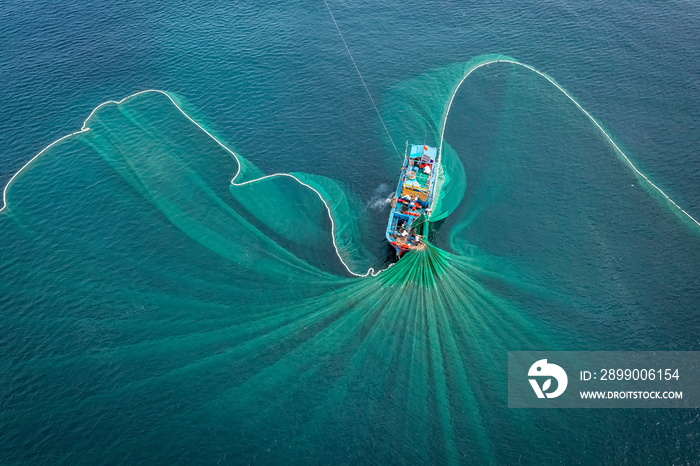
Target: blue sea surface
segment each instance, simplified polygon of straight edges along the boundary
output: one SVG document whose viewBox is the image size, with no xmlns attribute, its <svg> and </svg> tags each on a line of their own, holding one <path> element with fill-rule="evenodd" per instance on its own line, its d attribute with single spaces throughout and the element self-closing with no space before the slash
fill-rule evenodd
<svg viewBox="0 0 700 466">
<path fill-rule="evenodd" d="M 507 408 L 507 352 L 518 350 L 700 351 L 700 225 L 700 119 L 700 4 L 686 1 L 366 2 L 328 2 L 390 134 L 390 141 L 323 1 L 221 2 L 26 2 L 6 0 L 0 6 L 0 184 L 4 186 L 33 157 L 62 136 L 90 128 L 49 148 L 9 184 L 0 230 L 0 463 L 322 463 L 493 464 L 612 463 L 695 464 L 700 456 L 698 410 L 519 410 Z M 470 64 L 488 60 L 489 54 L 505 54 L 554 78 L 605 130 L 629 159 L 625 160 L 577 105 L 543 76 L 515 64 L 495 63 L 476 69 L 456 92 L 445 126 L 445 141 L 454 154 L 450 182 L 462 186 L 449 217 L 431 227 L 433 249 L 374 277 L 354 278 L 347 270 L 385 269 L 394 260 L 384 238 L 389 197 L 396 185 L 406 139 L 437 145 L 447 94 Z M 229 184 L 240 166 L 224 145 L 241 157 L 241 181 L 273 173 L 293 173 L 324 194 L 320 197 L 286 177 L 238 187 Z M 341 263 L 335 249 L 341 240 L 347 264 Z"/>
</svg>

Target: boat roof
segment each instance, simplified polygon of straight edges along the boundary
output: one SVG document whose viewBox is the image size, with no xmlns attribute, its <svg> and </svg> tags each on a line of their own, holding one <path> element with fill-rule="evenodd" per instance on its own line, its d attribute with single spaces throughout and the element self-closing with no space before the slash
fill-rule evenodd
<svg viewBox="0 0 700 466">
<path fill-rule="evenodd" d="M 434 160 L 436 159 L 437 149 L 426 145 L 411 145 L 410 158 L 422 157 L 420 156 L 425 155 L 429 157 Z"/>
</svg>

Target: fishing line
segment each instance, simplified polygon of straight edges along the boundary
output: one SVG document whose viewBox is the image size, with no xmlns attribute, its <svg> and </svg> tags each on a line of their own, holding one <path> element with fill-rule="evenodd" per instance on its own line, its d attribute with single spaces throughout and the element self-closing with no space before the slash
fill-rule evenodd
<svg viewBox="0 0 700 466">
<path fill-rule="evenodd" d="M 158 93 L 167 97 L 171 102 L 184 116 L 218 144 L 222 148 L 233 156 L 238 165 L 236 173 L 230 183 L 235 186 L 242 186 L 274 177 L 288 177 L 293 179 L 303 186 L 315 192 L 326 208 L 332 227 L 332 240 L 335 251 L 342 264 L 351 275 L 358 277 L 376 276 L 393 265 L 381 270 L 369 268 L 363 275 L 352 271 L 343 259 L 337 246 L 336 237 L 337 226 L 333 217 L 331 208 L 320 192 L 308 184 L 288 173 L 278 173 L 239 183 L 234 182 L 241 172 L 242 164 L 236 154 L 187 114 L 166 92 L 159 90 L 145 90 L 130 95 L 119 101 L 110 100 L 98 105 L 90 114 L 84 122 L 80 130 L 66 135 L 48 145 L 28 161 L 12 176 L 3 189 L 3 204 L 0 209 L 0 213 L 8 208 L 7 194 L 10 187 L 21 173 L 25 170 L 38 158 L 52 147 L 69 138 L 90 131 L 88 123 L 92 116 L 102 107 L 109 104 L 118 105 L 136 96 L 146 93 Z M 550 77 L 530 66 L 513 60 L 505 59 L 494 59 L 477 65 L 470 69 L 463 77 L 452 93 L 441 123 L 440 140 L 437 162 L 440 163 L 442 152 L 446 122 L 456 93 L 469 75 L 478 68 L 494 63 L 508 63 L 523 67 L 540 75 L 552 84 L 568 98 L 589 118 L 621 156 L 632 170 L 696 225 L 700 227 L 700 222 L 683 209 L 636 167 L 629 158 L 619 147 L 591 114 L 586 111 L 578 102 Z M 396 150 L 387 128 L 365 84 L 336 23 L 337 28 L 366 90 L 389 137 Z M 329 11 L 328 3 L 324 0 Z"/>
<path fill-rule="evenodd" d="M 52 147 L 72 136 L 78 135 L 89 131 L 92 129 L 88 126 L 88 122 L 97 111 L 104 106 L 111 104 L 119 105 L 139 95 L 147 93 L 158 93 L 166 96 L 175 107 L 191 122 L 217 143 L 221 147 L 233 156 L 238 165 L 236 173 L 230 183 L 234 186 L 243 186 L 274 177 L 287 177 L 293 179 L 303 186 L 315 192 L 326 208 L 331 223 L 332 231 L 332 242 L 337 255 L 345 269 L 353 276 L 359 277 L 376 276 L 387 268 L 376 271 L 371 267 L 363 274 L 356 273 L 350 269 L 343 259 L 337 246 L 336 237 L 337 226 L 333 217 L 331 208 L 320 192 L 311 186 L 292 175 L 287 173 L 279 173 L 263 176 L 259 178 L 238 183 L 234 182 L 241 172 L 242 164 L 235 152 L 229 148 L 187 114 L 175 101 L 167 92 L 152 89 L 140 91 L 126 97 L 119 101 L 110 100 L 102 103 L 92 110 L 90 114 L 84 122 L 80 130 L 69 134 L 58 139 L 50 144 L 28 161 L 18 172 L 14 174 L 5 187 L 3 191 L 3 205 L 0 211 L 1 212 L 7 208 L 7 192 L 10 186 L 20 173 L 28 167 L 40 156 Z M 386 268 L 392 267 L 392 264 Z"/>
<path fill-rule="evenodd" d="M 345 47 L 363 85 L 382 124 L 397 155 L 397 156 L 401 157 L 399 152 L 389 132 L 370 92 L 353 57 L 341 31 L 340 30 L 328 3 L 326 0 L 323 0 L 329 12 L 331 17 Z"/>
<path fill-rule="evenodd" d="M 477 65 L 472 68 L 465 74 L 460 82 L 454 89 L 442 121 L 440 136 L 440 142 L 438 154 L 438 163 L 440 162 L 442 151 L 446 121 L 452 105 L 455 95 L 468 76 L 474 71 L 484 66 L 494 63 L 507 63 L 523 67 L 535 73 L 544 78 L 553 85 L 578 107 L 600 131 L 613 147 L 623 158 L 629 167 L 639 176 L 696 225 L 700 227 L 700 222 L 682 208 L 635 166 L 629 158 L 619 147 L 610 136 L 590 113 L 586 110 L 552 78 L 529 65 L 521 63 L 513 59 L 494 59 Z"/>
</svg>

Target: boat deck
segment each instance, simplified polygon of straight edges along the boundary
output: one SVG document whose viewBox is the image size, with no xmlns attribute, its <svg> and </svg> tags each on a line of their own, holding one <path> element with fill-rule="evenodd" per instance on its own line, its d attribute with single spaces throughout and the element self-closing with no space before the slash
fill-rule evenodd
<svg viewBox="0 0 700 466">
<path fill-rule="evenodd" d="M 392 208 L 386 233 L 387 239 L 397 251 L 399 256 L 404 252 L 420 245 L 424 234 L 424 228 L 431 204 L 437 178 L 436 149 L 423 145 L 411 145 L 410 154 L 407 150 L 398 185 L 392 204 Z M 423 215 L 423 220 L 417 221 L 415 220 Z"/>
</svg>

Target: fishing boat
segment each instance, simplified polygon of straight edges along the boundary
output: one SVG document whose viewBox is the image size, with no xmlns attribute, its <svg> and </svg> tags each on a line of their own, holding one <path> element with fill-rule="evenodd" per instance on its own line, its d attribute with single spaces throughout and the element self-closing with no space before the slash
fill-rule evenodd
<svg viewBox="0 0 700 466">
<path fill-rule="evenodd" d="M 405 155 L 397 190 L 391 202 L 392 207 L 387 227 L 386 238 L 396 251 L 399 257 L 409 250 L 420 247 L 428 232 L 428 221 L 435 191 L 439 168 L 436 159 L 436 148 L 425 145 L 411 145 L 407 145 Z"/>
</svg>

